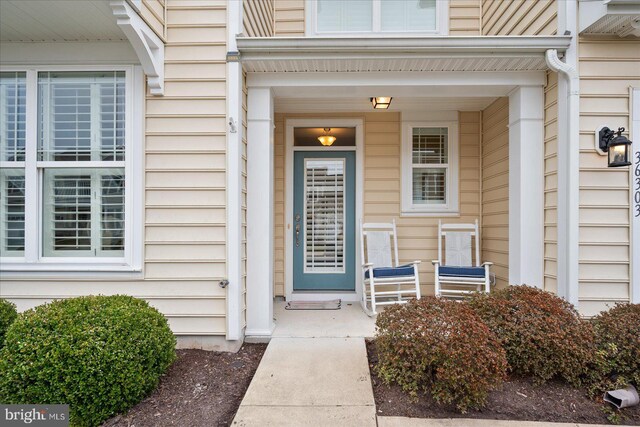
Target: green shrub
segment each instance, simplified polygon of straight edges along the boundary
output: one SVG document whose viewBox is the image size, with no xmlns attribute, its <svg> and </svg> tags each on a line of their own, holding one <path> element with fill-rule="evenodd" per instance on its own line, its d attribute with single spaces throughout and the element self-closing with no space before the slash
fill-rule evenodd
<svg viewBox="0 0 640 427">
<path fill-rule="evenodd" d="M 614 381 L 607 384 L 603 384 L 602 387 L 623 386 L 632 382 L 636 387 L 640 387 L 640 304 L 618 304 L 606 312 L 602 313 L 593 319 L 598 345 L 608 363 L 605 377 L 614 377 Z"/>
<path fill-rule="evenodd" d="M 14 304 L 9 301 L 0 298 L 0 349 L 3 347 L 4 339 L 6 331 L 10 325 L 14 322 L 17 317 L 17 312 L 15 304 Z"/>
<path fill-rule="evenodd" d="M 526 286 L 510 286 L 489 294 L 476 294 L 469 299 L 469 304 L 493 332 L 498 336 L 506 353 L 510 371 L 517 374 L 533 376 L 536 382 L 542 383 L 555 377 L 560 377 L 575 386 L 579 386 L 594 367 L 597 355 L 593 328 L 588 322 L 581 320 L 577 312 L 570 303 L 548 292 Z"/>
<path fill-rule="evenodd" d="M 505 354 L 497 338 L 467 305 L 432 297 L 425 297 L 420 300 L 413 300 L 405 305 L 390 306 L 378 315 L 376 345 L 378 357 L 377 374 L 387 383 L 395 382 L 416 399 L 419 391 L 430 392 L 436 402 L 454 403 L 461 412 L 484 405 L 488 392 L 499 385 L 504 378 L 506 370 Z"/>
<path fill-rule="evenodd" d="M 0 353 L 0 401 L 4 403 L 24 404 L 29 403 L 66 403 L 70 405 L 71 424 L 78 426 L 95 426 L 114 414 L 125 411 L 138 402 L 156 387 L 160 377 L 175 359 L 175 339 L 163 315 L 143 301 L 129 296 L 90 296 L 56 301 L 25 312 L 7 330 L 5 346 Z"/>
</svg>

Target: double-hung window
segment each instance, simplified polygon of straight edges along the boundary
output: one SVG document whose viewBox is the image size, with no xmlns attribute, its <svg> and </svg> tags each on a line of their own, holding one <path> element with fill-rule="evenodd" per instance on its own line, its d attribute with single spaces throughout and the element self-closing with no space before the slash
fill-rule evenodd
<svg viewBox="0 0 640 427">
<path fill-rule="evenodd" d="M 454 121 L 447 123 L 407 123 L 403 131 L 402 154 L 402 208 L 403 214 L 458 214 L 458 156 L 457 125 Z"/>
<path fill-rule="evenodd" d="M 346 34 L 361 35 L 374 34 L 378 35 L 391 34 L 417 33 L 426 35 L 447 34 L 448 1 L 444 0 L 307 0 L 307 8 L 309 15 L 307 21 L 311 24 L 310 33 L 316 35 Z"/>
<path fill-rule="evenodd" d="M 133 215 L 132 160 L 132 100 L 133 72 L 131 68 L 88 71 L 74 70 L 33 69 L 22 71 L 3 71 L 0 75 L 0 247 L 4 269 L 88 269 L 91 265 L 115 268 L 133 266 L 131 219 Z"/>
</svg>

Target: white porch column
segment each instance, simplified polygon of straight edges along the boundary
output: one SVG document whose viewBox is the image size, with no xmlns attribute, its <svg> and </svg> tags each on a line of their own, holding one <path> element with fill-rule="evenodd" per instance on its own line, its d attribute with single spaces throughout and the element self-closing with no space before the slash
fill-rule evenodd
<svg viewBox="0 0 640 427">
<path fill-rule="evenodd" d="M 510 93 L 509 100 L 509 282 L 513 285 L 528 285 L 542 288 L 544 284 L 544 115 L 544 94 L 542 86 L 521 86 Z"/>
<path fill-rule="evenodd" d="M 247 276 L 246 314 L 247 324 L 246 335 L 270 337 L 274 327 L 273 314 L 273 252 L 274 230 L 273 212 L 274 206 L 274 182 L 273 99 L 271 88 L 248 88 L 247 125 Z"/>
</svg>

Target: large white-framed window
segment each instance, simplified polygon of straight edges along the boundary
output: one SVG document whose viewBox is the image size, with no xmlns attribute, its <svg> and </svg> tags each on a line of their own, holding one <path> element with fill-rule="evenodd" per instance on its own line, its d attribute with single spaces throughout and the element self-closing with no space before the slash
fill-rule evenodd
<svg viewBox="0 0 640 427">
<path fill-rule="evenodd" d="M 306 0 L 306 9 L 307 35 L 316 36 L 329 36 L 333 35 L 348 36 L 423 35 L 448 35 L 448 18 L 449 0 Z"/>
<path fill-rule="evenodd" d="M 401 183 L 402 215 L 459 215 L 459 195 L 458 122 L 412 122 L 404 124 L 402 139 L 402 166 Z"/>
<path fill-rule="evenodd" d="M 135 271 L 141 269 L 142 167 L 142 136 L 143 76 L 140 66 L 40 66 L 1 68 L 0 73 L 0 254 L 2 271 Z"/>
</svg>

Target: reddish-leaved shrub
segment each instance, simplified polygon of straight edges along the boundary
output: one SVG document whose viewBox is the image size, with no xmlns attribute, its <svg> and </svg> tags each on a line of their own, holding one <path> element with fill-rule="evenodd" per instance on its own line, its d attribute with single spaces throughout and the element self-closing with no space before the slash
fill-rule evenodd
<svg viewBox="0 0 640 427">
<path fill-rule="evenodd" d="M 617 385 L 623 386 L 632 382 L 636 387 L 640 387 L 640 304 L 618 304 L 606 312 L 602 313 L 593 319 L 598 345 L 607 361 L 608 372 L 605 377 L 616 379 L 611 383 L 602 385 L 605 387 Z"/>
<path fill-rule="evenodd" d="M 461 412 L 466 412 L 468 408 L 477 408 L 483 406 L 489 391 L 500 385 L 506 374 L 506 361 L 504 352 L 497 338 L 467 305 L 432 297 L 424 297 L 420 300 L 413 300 L 405 305 L 390 306 L 377 316 L 377 336 L 375 342 L 378 358 L 376 372 L 387 383 L 395 382 L 416 399 L 419 391 L 429 392 L 437 402 L 455 404 Z"/>
<path fill-rule="evenodd" d="M 555 377 L 561 378 L 575 386 L 580 386 L 597 363 L 596 358 L 598 357 L 592 325 L 580 318 L 578 313 L 570 303 L 548 292 L 528 286 L 511 286 L 488 294 L 476 294 L 469 299 L 468 303 L 500 340 L 505 351 L 510 371 L 516 374 L 532 376 L 536 382 L 542 383 Z"/>
</svg>

